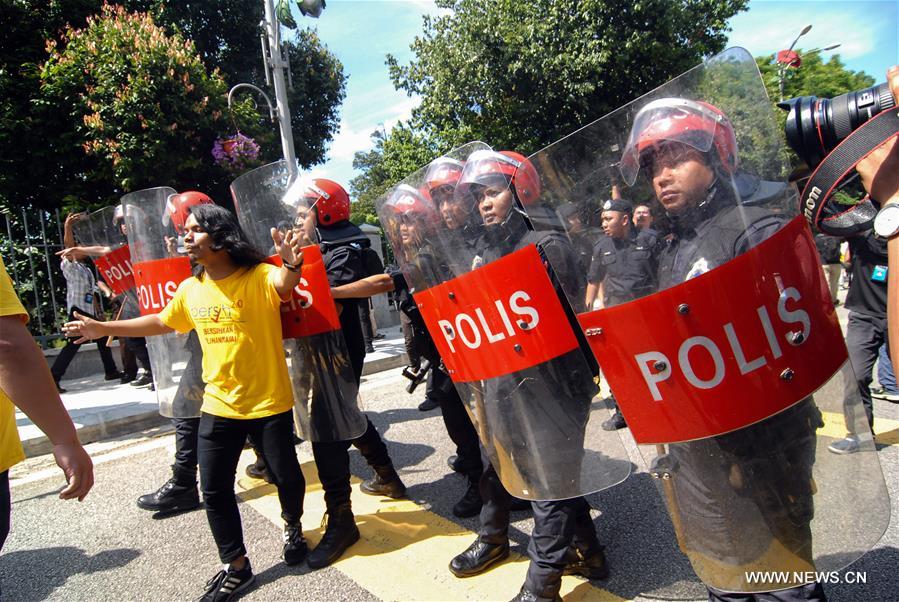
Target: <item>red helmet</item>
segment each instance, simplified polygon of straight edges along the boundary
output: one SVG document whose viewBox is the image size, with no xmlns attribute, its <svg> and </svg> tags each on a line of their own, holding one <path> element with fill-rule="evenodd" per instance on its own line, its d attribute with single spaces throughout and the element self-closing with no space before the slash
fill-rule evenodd
<svg viewBox="0 0 899 602">
<path fill-rule="evenodd" d="M 540 178 L 533 164 L 522 154 L 512 151 L 506 151 L 498 152 L 490 150 L 478 150 L 471 154 L 466 162 L 464 170 L 456 189 L 457 196 L 466 196 L 471 195 L 471 185 L 487 185 L 493 183 L 500 182 L 507 186 L 512 185 L 517 197 L 524 207 L 532 206 L 536 203 L 540 195 L 541 189 Z"/>
<path fill-rule="evenodd" d="M 204 204 L 214 204 L 213 200 L 207 195 L 201 192 L 195 191 L 186 191 L 182 193 L 170 195 L 166 201 L 166 205 L 162 220 L 163 225 L 167 225 L 171 222 L 176 231 L 183 232 L 185 228 L 185 224 L 191 207 Z"/>
<path fill-rule="evenodd" d="M 432 161 L 428 167 L 425 177 L 426 184 L 429 191 L 432 191 L 437 188 L 442 186 L 449 185 L 454 188 L 460 179 L 464 168 L 464 163 L 451 157 L 443 156 Z"/>
<path fill-rule="evenodd" d="M 400 184 L 391 195 L 386 204 L 397 218 L 413 218 L 433 228 L 439 221 L 439 215 L 434 207 L 433 203 L 427 190 L 415 188 L 407 184 Z"/>
<path fill-rule="evenodd" d="M 623 178 L 628 185 L 634 184 L 645 156 L 664 142 L 677 142 L 686 144 L 705 154 L 714 147 L 721 166 L 727 174 L 733 173 L 738 165 L 737 144 L 733 128 L 729 120 L 721 110 L 708 103 L 681 98 L 661 98 L 648 103 L 636 114 L 629 138 L 621 159 L 620 168 Z"/>
<path fill-rule="evenodd" d="M 318 178 L 304 184 L 303 196 L 316 211 L 318 226 L 328 226 L 350 219 L 350 199 L 344 188 L 338 183 L 328 179 Z"/>
</svg>

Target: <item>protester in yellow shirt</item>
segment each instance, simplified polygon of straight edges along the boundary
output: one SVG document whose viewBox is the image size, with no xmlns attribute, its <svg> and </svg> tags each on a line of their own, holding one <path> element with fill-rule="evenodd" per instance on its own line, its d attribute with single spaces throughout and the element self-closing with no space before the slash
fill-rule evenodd
<svg viewBox="0 0 899 602">
<path fill-rule="evenodd" d="M 99 322 L 78 314 L 78 320 L 65 324 L 69 335 L 90 339 L 100 336 L 147 336 L 196 330 L 203 352 L 203 379 L 206 384 L 200 422 L 198 449 L 201 485 L 210 526 L 222 561 L 229 565 L 210 580 L 202 600 L 218 602 L 232 599 L 255 579 L 244 546 L 240 517 L 234 493 L 235 473 L 240 454 L 248 435 L 262 448 L 278 491 L 285 526 L 283 557 L 287 564 L 297 564 L 305 559 L 307 548 L 300 523 L 305 485 L 293 444 L 292 415 L 293 398 L 281 339 L 280 304 L 300 282 L 301 242 L 289 230 L 285 236 L 272 228 L 272 239 L 284 265 L 280 268 L 262 262 L 265 258 L 251 245 L 233 213 L 213 204 L 192 206 L 186 222 L 185 247 L 193 265 L 194 277 L 183 281 L 171 302 L 158 314 L 123 321 Z"/>
<path fill-rule="evenodd" d="M 83 500 L 93 485 L 93 471 L 92 462 L 78 440 L 75 428 L 63 405 L 46 362 L 26 327 L 28 316 L 16 295 L 2 259 L 0 257 L 0 550 L 4 544 L 10 528 L 10 510 L 9 469 L 25 458 L 18 435 L 13 404 L 21 409 L 48 437 L 53 444 L 53 453 L 57 463 L 64 472 L 68 484 L 60 493 L 60 498 Z"/>
</svg>

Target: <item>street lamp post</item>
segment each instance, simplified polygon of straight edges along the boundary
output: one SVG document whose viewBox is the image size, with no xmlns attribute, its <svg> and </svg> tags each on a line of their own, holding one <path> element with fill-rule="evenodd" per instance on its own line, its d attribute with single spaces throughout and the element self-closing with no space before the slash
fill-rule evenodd
<svg viewBox="0 0 899 602">
<path fill-rule="evenodd" d="M 780 51 L 778 54 L 778 62 L 780 63 L 779 76 L 779 101 L 784 101 L 784 76 L 787 67 L 793 64 L 794 61 L 798 60 L 798 56 L 793 52 L 793 48 L 801 37 L 806 34 L 813 28 L 811 24 L 805 27 L 796 37 L 786 51 Z"/>
<path fill-rule="evenodd" d="M 275 108 L 277 120 L 279 125 L 283 156 L 287 163 L 289 172 L 292 178 L 297 175 L 296 159 L 294 147 L 284 73 L 289 63 L 283 58 L 280 36 L 280 24 L 275 14 L 273 0 L 264 0 L 265 14 L 264 26 L 268 47 L 267 61 L 264 48 L 264 61 L 266 70 L 271 70 L 271 79 L 275 94 Z"/>
</svg>

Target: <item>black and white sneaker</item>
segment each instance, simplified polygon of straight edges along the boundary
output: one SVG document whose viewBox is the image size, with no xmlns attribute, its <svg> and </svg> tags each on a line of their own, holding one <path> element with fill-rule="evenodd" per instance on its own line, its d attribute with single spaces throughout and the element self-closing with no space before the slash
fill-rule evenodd
<svg viewBox="0 0 899 602">
<path fill-rule="evenodd" d="M 225 602 L 236 599 L 239 593 L 243 591 L 253 583 L 255 576 L 252 571 L 248 558 L 244 568 L 239 570 L 233 570 L 227 567 L 218 573 L 207 582 L 205 592 L 198 602 Z"/>
<path fill-rule="evenodd" d="M 302 531 L 302 525 L 298 522 L 295 525 L 285 524 L 283 532 L 283 544 L 282 557 L 286 564 L 290 566 L 298 564 L 305 560 L 308 550 L 308 546 Z"/>
</svg>

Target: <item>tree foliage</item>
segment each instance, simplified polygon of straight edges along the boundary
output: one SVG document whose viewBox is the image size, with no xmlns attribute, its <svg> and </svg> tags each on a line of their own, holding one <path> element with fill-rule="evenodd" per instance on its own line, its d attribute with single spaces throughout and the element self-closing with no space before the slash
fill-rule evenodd
<svg viewBox="0 0 899 602">
<path fill-rule="evenodd" d="M 395 87 L 423 99 L 412 118 L 417 127 L 453 146 L 478 138 L 492 145 L 531 153 L 698 64 L 704 57 L 721 51 L 726 43 L 726 20 L 747 6 L 747 0 L 535 0 L 527 3 L 516 0 L 437 0 L 437 5 L 453 11 L 445 16 L 425 17 L 424 33 L 411 44 L 416 57 L 407 65 L 400 65 L 393 56 L 387 58 Z"/>
<path fill-rule="evenodd" d="M 85 180 L 127 191 L 167 182 L 208 180 L 211 166 L 208 156 L 224 111 L 225 82 L 217 72 L 208 73 L 191 42 L 177 34 L 168 36 L 147 13 L 130 14 L 122 7 L 104 6 L 99 16 L 89 18 L 85 29 L 67 29 L 63 37 L 64 44 L 49 42 L 49 57 L 41 71 L 42 95 L 36 104 L 47 114 L 62 115 L 71 127 L 62 128 L 55 140 L 48 141 L 68 165 L 67 173 L 77 173 L 81 155 L 87 155 L 95 168 L 84 175 Z"/>
<path fill-rule="evenodd" d="M 423 34 L 412 42 L 413 60 L 404 66 L 393 56 L 386 57 L 394 87 L 422 98 L 409 123 L 395 127 L 372 151 L 357 154 L 354 166 L 364 172 L 351 183 L 357 198 L 373 197 L 438 154 L 473 140 L 481 140 L 494 147 L 532 153 L 700 63 L 703 57 L 722 51 L 726 42 L 727 20 L 747 5 L 747 0 L 536 0 L 529 2 L 506 0 L 437 0 L 438 6 L 451 10 L 447 15 L 424 18 Z"/>
<path fill-rule="evenodd" d="M 103 0 L 21 0 L 0 3 L 0 21 L 8 24 L 0 43 L 0 207 L 46 207 L 99 205 L 115 201 L 123 190 L 99 156 L 84 154 L 84 140 L 78 140 L 74 130 L 84 127 L 83 121 L 74 121 L 67 112 L 50 110 L 41 81 L 42 66 L 49 58 L 48 41 L 55 42 L 56 51 L 64 52 L 67 31 L 86 28 L 87 18 L 102 11 Z M 131 11 L 148 11 L 166 36 L 190 40 L 208 74 L 225 82 L 224 90 L 237 83 L 248 82 L 266 89 L 259 42 L 263 6 L 260 0 L 192 0 L 188 3 L 170 0 L 122 0 L 113 4 Z M 322 160 L 327 146 L 339 126 L 338 111 L 344 96 L 345 78 L 342 65 L 311 30 L 301 30 L 287 42 L 295 87 L 287 93 L 298 160 L 306 167 Z M 263 100 L 239 93 L 233 120 L 223 108 L 215 123 L 219 135 L 232 134 L 237 126 L 261 145 L 260 161 L 278 159 L 281 150 L 277 127 L 268 118 L 268 109 L 255 106 Z M 216 198 L 228 199 L 228 175 L 212 167 L 211 142 L 196 155 L 179 157 L 184 163 L 204 162 L 203 170 L 184 170 L 184 179 L 154 183 L 207 190 Z M 172 149 L 173 158 L 180 151 L 180 147 Z M 219 106 L 219 97 L 208 101 Z M 194 129 L 193 123 L 178 126 Z"/>
</svg>

